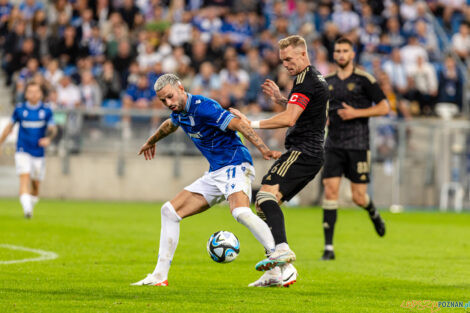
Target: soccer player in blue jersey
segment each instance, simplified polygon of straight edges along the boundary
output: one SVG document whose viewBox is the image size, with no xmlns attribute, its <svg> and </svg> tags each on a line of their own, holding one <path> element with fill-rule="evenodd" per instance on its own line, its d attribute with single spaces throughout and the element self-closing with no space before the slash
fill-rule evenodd
<svg viewBox="0 0 470 313">
<path fill-rule="evenodd" d="M 19 123 L 19 131 L 15 156 L 16 170 L 20 178 L 20 201 L 26 218 L 31 218 L 35 204 L 39 201 L 39 190 L 40 182 L 44 179 L 45 169 L 44 148 L 48 146 L 57 132 L 56 126 L 54 124 L 52 111 L 42 100 L 43 94 L 40 85 L 36 83 L 28 83 L 25 90 L 26 102 L 18 104 L 14 111 L 10 122 L 3 131 L 0 137 L 0 146 L 11 132 L 15 123 Z"/>
<path fill-rule="evenodd" d="M 236 132 L 238 131 L 259 149 L 265 160 L 276 159 L 282 154 L 276 151 L 271 151 L 249 125 L 223 108 L 215 101 L 204 96 L 187 94 L 178 77 L 172 74 L 165 74 L 156 81 L 154 88 L 159 98 L 165 106 L 172 110 L 171 117 L 165 121 L 140 149 L 139 155 L 143 154 L 146 160 L 150 160 L 155 157 L 156 143 L 181 127 L 210 163 L 210 169 L 204 175 L 175 196 L 171 201 L 165 203 L 161 209 L 161 229 L 158 261 L 154 272 L 142 280 L 132 285 L 140 285 L 168 286 L 168 274 L 171 262 L 177 246 L 179 237 L 180 221 L 184 218 L 204 211 L 225 199 L 229 202 L 231 212 L 234 218 L 249 229 L 260 243 L 269 251 L 274 251 L 274 239 L 268 226 L 249 207 L 251 195 L 251 182 L 255 175 L 252 159 L 249 152 L 240 139 Z"/>
</svg>

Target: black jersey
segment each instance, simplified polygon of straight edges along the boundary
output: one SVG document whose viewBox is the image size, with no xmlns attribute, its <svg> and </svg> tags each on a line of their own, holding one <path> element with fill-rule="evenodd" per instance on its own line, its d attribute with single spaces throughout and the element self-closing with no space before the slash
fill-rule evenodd
<svg viewBox="0 0 470 313">
<path fill-rule="evenodd" d="M 293 127 L 289 128 L 286 135 L 285 146 L 287 150 L 297 150 L 311 156 L 323 157 L 324 136 L 329 95 L 327 83 L 321 74 L 312 66 L 308 66 L 300 73 L 295 78 L 293 88 L 289 94 L 288 103 L 292 103 L 298 105 L 304 109 Z"/>
<path fill-rule="evenodd" d="M 369 118 L 358 118 L 345 121 L 338 115 L 337 110 L 343 108 L 343 102 L 355 108 L 366 108 L 371 107 L 374 103 L 378 103 L 386 98 L 383 92 L 373 76 L 366 72 L 355 68 L 352 75 L 342 81 L 336 73 L 331 74 L 326 76 L 330 93 L 329 116 L 328 134 L 325 147 L 328 148 L 336 148 L 360 150 L 369 150 L 369 129 L 368 122 Z"/>
</svg>

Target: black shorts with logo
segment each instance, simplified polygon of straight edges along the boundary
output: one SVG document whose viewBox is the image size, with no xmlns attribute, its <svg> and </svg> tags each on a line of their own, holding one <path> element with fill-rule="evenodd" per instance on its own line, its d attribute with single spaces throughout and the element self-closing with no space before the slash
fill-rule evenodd
<svg viewBox="0 0 470 313">
<path fill-rule="evenodd" d="M 283 154 L 271 167 L 267 174 L 263 177 L 262 182 L 263 185 L 275 185 L 279 184 L 279 190 L 283 196 L 281 200 L 284 201 L 288 201 L 294 197 L 299 192 L 314 178 L 321 168 L 323 164 L 323 159 L 307 155 L 299 151 L 292 150 Z"/>
<path fill-rule="evenodd" d="M 369 150 L 355 150 L 349 149 L 329 148 L 325 150 L 325 162 L 323 170 L 322 178 L 341 177 L 344 173 L 344 176 L 354 183 L 369 183 L 370 163 L 370 154 Z"/>
</svg>

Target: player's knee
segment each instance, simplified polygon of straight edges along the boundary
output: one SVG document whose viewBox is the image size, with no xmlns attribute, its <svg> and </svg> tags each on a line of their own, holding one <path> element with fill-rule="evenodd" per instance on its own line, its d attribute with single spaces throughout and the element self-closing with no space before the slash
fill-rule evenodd
<svg viewBox="0 0 470 313">
<path fill-rule="evenodd" d="M 259 207 L 265 202 L 268 201 L 273 201 L 277 203 L 277 196 L 272 193 L 264 191 L 259 191 L 256 196 L 256 206 Z"/>
<path fill-rule="evenodd" d="M 336 199 L 334 200 L 323 199 L 322 205 L 323 209 L 328 210 L 333 210 L 338 209 L 338 201 Z"/>
<path fill-rule="evenodd" d="M 172 204 L 168 201 L 161 206 L 161 211 L 162 221 L 163 219 L 164 218 L 169 219 L 175 222 L 179 222 L 182 218 L 178 215 L 175 209 Z"/>
</svg>

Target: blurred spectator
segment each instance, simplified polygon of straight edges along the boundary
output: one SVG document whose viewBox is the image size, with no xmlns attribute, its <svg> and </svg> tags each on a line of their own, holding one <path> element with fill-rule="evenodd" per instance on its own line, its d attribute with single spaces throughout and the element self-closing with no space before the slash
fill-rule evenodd
<svg viewBox="0 0 470 313">
<path fill-rule="evenodd" d="M 146 70 L 152 67 L 155 63 L 160 62 L 162 61 L 162 57 L 159 53 L 155 51 L 155 47 L 149 42 L 147 42 L 145 47 L 145 51 L 137 56 L 137 60 L 139 64 L 140 69 L 145 70 Z"/>
<path fill-rule="evenodd" d="M 46 80 L 50 86 L 49 88 L 51 89 L 55 89 L 59 83 L 61 79 L 64 74 L 62 70 L 59 68 L 59 64 L 57 60 L 53 59 L 48 63 L 45 73 L 44 71 L 44 76 Z"/>
<path fill-rule="evenodd" d="M 393 17 L 388 19 L 386 24 L 387 32 L 390 38 L 390 43 L 392 47 L 401 47 L 406 43 L 406 39 L 402 32 L 400 28 L 399 20 L 397 18 Z"/>
<path fill-rule="evenodd" d="M 170 28 L 169 35 L 169 41 L 172 46 L 180 46 L 191 41 L 193 28 L 192 29 L 191 20 L 192 16 L 191 12 L 184 12 L 182 15 L 181 21 L 173 24 Z"/>
<path fill-rule="evenodd" d="M 335 11 L 332 15 L 332 21 L 338 26 L 340 33 L 345 34 L 356 28 L 360 27 L 360 19 L 358 14 L 352 10 L 352 5 L 350 1 L 346 0 L 341 0 L 341 10 Z"/>
<path fill-rule="evenodd" d="M 20 70 L 18 77 L 16 81 L 15 96 L 15 102 L 19 102 L 23 101 L 25 88 L 29 80 L 31 80 L 36 73 L 39 73 L 39 63 L 37 59 L 36 58 L 32 58 L 28 60 L 27 61 L 26 66 Z"/>
<path fill-rule="evenodd" d="M 112 59 L 113 64 L 116 71 L 121 75 L 121 79 L 122 85 L 127 85 L 126 83 L 129 70 L 131 64 L 135 58 L 132 52 L 129 42 L 124 40 L 119 42 L 117 55 Z"/>
<path fill-rule="evenodd" d="M 401 48 L 400 52 L 402 61 L 407 71 L 416 66 L 418 58 L 422 58 L 424 62 L 428 60 L 428 55 L 426 50 L 419 44 L 418 39 L 415 35 L 411 35 L 408 40 L 408 44 Z"/>
<path fill-rule="evenodd" d="M 80 44 L 82 46 L 86 46 L 88 41 L 92 38 L 92 29 L 95 25 L 96 27 L 96 23 L 93 19 L 93 11 L 90 9 L 86 9 L 80 13 L 80 18 L 76 19 L 77 20 L 73 23 L 78 26 L 76 26 L 76 34 L 77 40 Z"/>
<path fill-rule="evenodd" d="M 102 100 L 102 94 L 98 84 L 95 80 L 91 71 L 85 71 L 81 73 L 81 82 L 79 86 L 80 93 L 81 97 L 81 106 L 87 110 L 100 107 Z"/>
<path fill-rule="evenodd" d="M 332 71 L 332 67 L 328 61 L 328 56 L 327 51 L 326 49 L 322 47 L 321 49 L 317 49 L 315 56 L 315 58 L 313 64 L 318 71 L 323 75 L 327 75 L 328 74 Z"/>
<path fill-rule="evenodd" d="M 72 17 L 72 13 L 73 9 L 71 3 L 66 0 L 56 0 L 54 1 L 50 1 L 47 10 L 47 19 L 49 24 L 54 24 L 58 23 L 59 15 L 63 13 L 68 20 Z"/>
<path fill-rule="evenodd" d="M 243 101 L 249 84 L 249 77 L 246 71 L 240 68 L 238 60 L 235 58 L 231 58 L 226 61 L 226 68 L 222 69 L 220 73 L 220 77 L 223 89 L 229 93 L 231 101 L 234 105 L 241 107 Z"/>
<path fill-rule="evenodd" d="M 305 24 L 313 24 L 313 30 L 315 30 L 314 25 L 314 16 L 313 11 L 309 10 L 309 4 L 304 0 L 300 1 L 296 1 L 296 11 L 291 15 L 288 30 L 290 34 L 294 34 L 298 33 L 301 27 Z"/>
<path fill-rule="evenodd" d="M 462 61 L 464 61 L 468 58 L 470 50 L 470 39 L 469 24 L 465 22 L 462 22 L 459 28 L 459 32 L 454 34 L 452 37 L 452 47 L 455 53 L 460 57 Z"/>
<path fill-rule="evenodd" d="M 391 58 L 383 63 L 383 71 L 387 74 L 393 89 L 397 91 L 401 95 L 405 95 L 408 90 L 408 82 L 407 73 L 405 67 L 401 61 L 401 56 L 399 48 L 394 48 L 391 54 Z"/>
<path fill-rule="evenodd" d="M 129 29 L 133 29 L 135 19 L 135 15 L 139 13 L 139 8 L 135 5 L 133 0 L 123 0 L 123 6 L 119 9 L 119 13 L 121 14 L 123 20 L 127 25 Z"/>
<path fill-rule="evenodd" d="M 462 76 L 459 72 L 457 67 L 455 61 L 452 56 L 447 56 L 445 59 L 444 68 L 439 74 L 439 81 L 438 102 L 447 102 L 456 104 L 462 110 L 462 98 L 463 80 Z"/>
<path fill-rule="evenodd" d="M 25 0 L 19 4 L 19 9 L 24 19 L 28 21 L 32 19 L 35 13 L 39 10 L 44 10 L 44 7 L 42 2 L 34 0 Z"/>
<path fill-rule="evenodd" d="M 103 99 L 119 99 L 121 91 L 121 79 L 120 75 L 116 71 L 112 62 L 107 60 L 103 65 L 102 72 L 100 76 L 98 77 L 97 81 L 101 89 Z"/>
<path fill-rule="evenodd" d="M 176 72 L 180 64 L 190 65 L 190 58 L 186 55 L 184 53 L 184 49 L 181 47 L 177 47 L 172 51 L 174 52 L 170 55 L 164 58 L 162 62 L 162 66 L 163 72 L 169 73 L 172 72 Z"/>
<path fill-rule="evenodd" d="M 400 14 L 404 21 L 413 21 L 416 19 L 417 15 L 417 6 L 415 0 L 404 0 L 402 4 L 400 6 Z"/>
<path fill-rule="evenodd" d="M 57 91 L 57 104 L 59 108 L 70 109 L 79 108 L 81 103 L 81 97 L 79 88 L 73 83 L 69 75 L 64 75 L 60 80 L 60 82 L 56 89 Z"/>
<path fill-rule="evenodd" d="M 209 62 L 202 63 L 198 74 L 194 78 L 193 83 L 191 87 L 191 92 L 195 94 L 200 94 L 210 98 L 217 98 L 221 87 L 221 81 L 219 75 L 216 73 L 214 71 L 213 65 Z"/>
<path fill-rule="evenodd" d="M 419 103 L 421 114 L 425 115 L 429 115 L 433 114 L 435 101 L 438 91 L 438 82 L 436 73 L 433 65 L 426 61 L 422 56 L 418 56 L 416 60 L 416 65 L 410 66 L 408 74 L 411 80 L 410 96 L 411 100 L 417 101 Z"/>
<path fill-rule="evenodd" d="M 319 33 L 323 33 L 325 29 L 325 23 L 329 21 L 331 21 L 331 10 L 329 5 L 325 2 L 320 2 L 319 6 L 318 4 L 318 9 L 314 12 L 314 16 L 315 30 Z"/>
<path fill-rule="evenodd" d="M 154 108 L 158 106 L 157 101 L 159 101 L 155 93 L 149 84 L 148 80 L 146 75 L 140 74 L 136 85 L 132 84 L 128 87 L 123 98 L 123 109 L 137 109 L 141 110 Z M 147 118 L 143 118 L 140 117 L 131 119 L 138 123 L 145 123 L 150 120 Z M 129 116 L 124 116 L 123 119 L 125 122 L 129 123 L 131 120 Z"/>
<path fill-rule="evenodd" d="M 15 51 L 10 61 L 6 63 L 6 67 L 7 79 L 6 84 L 10 86 L 13 73 L 14 73 L 24 67 L 29 59 L 34 58 L 38 58 L 37 51 L 36 53 L 34 41 L 32 38 L 27 38 L 23 40 L 20 51 Z"/>
<path fill-rule="evenodd" d="M 420 20 L 415 23 L 415 28 L 416 36 L 418 37 L 418 41 L 421 46 L 424 47 L 427 52 L 429 57 L 433 60 L 436 60 L 440 58 L 440 55 L 438 47 L 437 39 L 436 35 L 433 30 L 425 21 Z"/>
<path fill-rule="evenodd" d="M 81 53 L 78 42 L 76 36 L 76 29 L 72 26 L 67 26 L 64 33 L 64 37 L 59 42 L 57 49 L 53 54 L 55 57 L 59 57 L 59 59 L 61 66 L 66 66 L 68 65 L 73 66 L 76 62 Z"/>
</svg>

